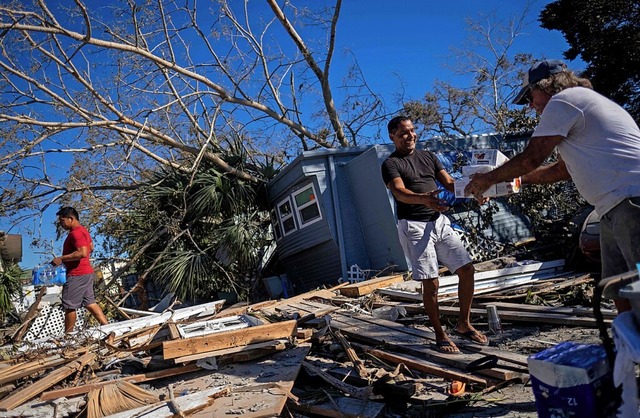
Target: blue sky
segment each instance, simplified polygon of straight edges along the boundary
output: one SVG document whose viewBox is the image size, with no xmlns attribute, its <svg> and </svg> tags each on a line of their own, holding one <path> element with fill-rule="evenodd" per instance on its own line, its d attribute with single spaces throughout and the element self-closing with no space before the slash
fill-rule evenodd
<svg viewBox="0 0 640 418">
<path fill-rule="evenodd" d="M 371 89 L 382 97 L 389 107 L 402 87 L 406 99 L 418 99 L 431 89 L 435 80 L 447 81 L 460 87 L 464 80 L 458 78 L 445 64 L 453 62 L 455 48 L 462 49 L 468 36 L 466 19 L 470 18 L 477 21 L 486 22 L 490 19 L 505 21 L 515 16 L 521 16 L 528 2 L 520 0 L 459 0 L 446 2 L 418 0 L 390 2 L 386 0 L 344 0 L 337 32 L 337 44 L 332 73 L 332 81 L 334 85 L 340 84 L 341 70 L 345 67 L 344 62 L 351 59 L 345 51 L 349 50 L 356 58 Z M 539 58 L 562 58 L 562 53 L 568 46 L 559 32 L 540 28 L 537 19 L 540 11 L 549 0 L 532 1 L 526 20 L 527 24 L 512 47 L 512 52 L 530 53 Z M 53 243 L 57 255 L 61 252 L 62 239 L 55 241 L 53 223 L 58 206 L 46 210 L 43 218 L 29 220 L 27 227 L 36 228 L 41 222 L 45 240 Z M 51 258 L 43 254 L 41 249 L 30 248 L 31 237 L 22 229 L 11 229 L 9 233 L 23 233 L 23 256 L 22 267 L 30 268 Z M 571 69 L 580 70 L 585 66 L 580 62 L 569 62 Z M 0 230 L 8 230 L 8 225 L 0 219 Z"/>
<path fill-rule="evenodd" d="M 455 76 L 445 65 L 454 59 L 454 48 L 462 49 L 468 36 L 466 20 L 470 18 L 483 23 L 492 17 L 499 21 L 505 21 L 512 17 L 522 15 L 528 2 L 521 0 L 461 0 L 436 2 L 415 0 L 393 2 L 376 0 L 372 1 L 344 1 L 338 32 L 339 46 L 349 48 L 357 58 L 373 90 L 388 97 L 397 92 L 400 79 L 405 84 L 406 94 L 413 98 L 420 98 L 430 89 L 436 79 L 456 83 Z M 562 52 L 569 48 L 560 32 L 541 29 L 537 20 L 541 9 L 551 1 L 539 0 L 532 2 L 525 20 L 527 25 L 513 45 L 512 52 L 530 53 L 539 58 L 562 58 Z M 585 64 L 568 62 L 570 68 L 581 70 Z"/>
</svg>

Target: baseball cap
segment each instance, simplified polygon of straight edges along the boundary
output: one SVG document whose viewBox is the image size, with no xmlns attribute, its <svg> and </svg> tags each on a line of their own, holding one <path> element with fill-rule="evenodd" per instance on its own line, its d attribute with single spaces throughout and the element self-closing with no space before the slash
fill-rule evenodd
<svg viewBox="0 0 640 418">
<path fill-rule="evenodd" d="M 565 63 L 561 60 L 545 60 L 533 64 L 524 77 L 523 85 L 520 91 L 513 101 L 512 104 L 523 105 L 528 103 L 526 97 L 531 85 L 549 77 L 554 74 L 566 71 L 567 68 Z"/>
</svg>

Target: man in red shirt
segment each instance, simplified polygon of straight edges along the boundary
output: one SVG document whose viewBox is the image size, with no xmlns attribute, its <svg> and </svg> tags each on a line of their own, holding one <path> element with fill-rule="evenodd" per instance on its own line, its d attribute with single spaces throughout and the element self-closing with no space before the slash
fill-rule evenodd
<svg viewBox="0 0 640 418">
<path fill-rule="evenodd" d="M 67 272 L 66 282 L 63 287 L 62 298 L 62 305 L 65 310 L 65 333 L 72 332 L 76 322 L 76 310 L 83 306 L 92 314 L 101 325 L 108 324 L 107 320 L 101 308 L 96 302 L 93 287 L 95 276 L 94 271 L 90 264 L 89 258 L 93 247 L 93 242 L 87 229 L 80 224 L 78 212 L 72 207 L 63 207 L 57 213 L 59 225 L 70 233 L 64 241 L 62 256 L 54 258 L 51 263 L 55 266 L 64 264 Z"/>
</svg>

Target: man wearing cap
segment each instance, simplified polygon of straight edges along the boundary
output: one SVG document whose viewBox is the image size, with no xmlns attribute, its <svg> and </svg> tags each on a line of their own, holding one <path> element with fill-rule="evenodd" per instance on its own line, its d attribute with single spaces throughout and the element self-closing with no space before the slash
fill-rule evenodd
<svg viewBox="0 0 640 418">
<path fill-rule="evenodd" d="M 600 218 L 600 237 L 603 278 L 634 270 L 640 259 L 640 129 L 628 112 L 614 102 L 592 90 L 589 80 L 576 76 L 561 60 L 545 60 L 534 64 L 525 76 L 524 85 L 512 103 L 520 105 L 527 104 L 540 115 L 539 122 L 525 150 L 503 165 L 490 172 L 475 175 L 465 189 L 465 194 L 481 199 L 484 192 L 493 184 L 522 176 L 522 184 L 543 184 L 572 179 L 581 195 L 594 207 Z M 619 299 L 615 301 L 619 312 L 630 310 L 631 306 L 627 299 Z M 557 146 L 558 160 L 550 165 L 541 165 Z"/>
</svg>

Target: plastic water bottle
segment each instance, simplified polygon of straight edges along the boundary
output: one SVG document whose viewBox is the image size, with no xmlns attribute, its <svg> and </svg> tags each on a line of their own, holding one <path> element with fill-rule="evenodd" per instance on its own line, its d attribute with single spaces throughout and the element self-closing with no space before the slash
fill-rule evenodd
<svg viewBox="0 0 640 418">
<path fill-rule="evenodd" d="M 41 283 L 41 277 L 40 270 L 40 266 L 37 266 L 33 268 L 32 273 L 32 284 L 35 285 L 40 285 Z"/>
<path fill-rule="evenodd" d="M 52 284 L 55 275 L 54 266 L 48 263 L 44 265 L 44 275 L 43 284 L 48 286 Z"/>
<path fill-rule="evenodd" d="M 58 267 L 59 271 L 59 274 L 58 279 L 59 283 L 57 284 L 65 284 L 66 282 L 66 269 L 63 263 Z"/>
</svg>

